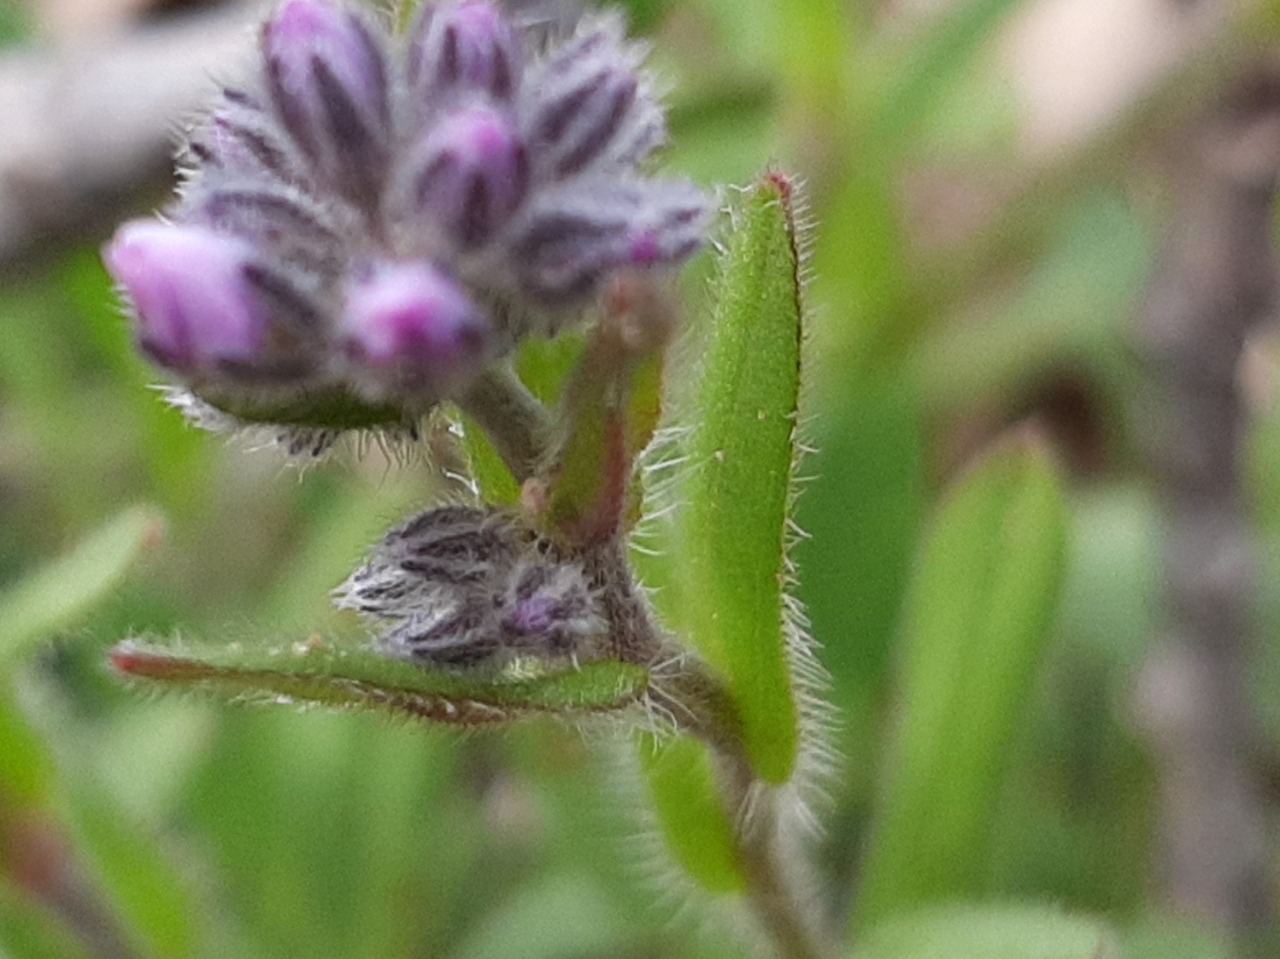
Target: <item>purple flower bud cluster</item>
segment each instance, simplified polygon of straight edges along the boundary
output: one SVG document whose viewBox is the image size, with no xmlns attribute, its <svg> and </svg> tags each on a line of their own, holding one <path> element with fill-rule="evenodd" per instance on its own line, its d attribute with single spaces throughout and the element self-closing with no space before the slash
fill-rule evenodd
<svg viewBox="0 0 1280 959">
<path fill-rule="evenodd" d="M 600 587 L 594 585 L 581 560 L 559 556 L 552 546 L 500 513 L 452 505 L 429 510 L 388 534 L 367 560 L 336 592 L 337 606 L 361 612 L 383 630 L 378 641 L 382 652 L 395 657 L 450 668 L 506 665 L 519 659 L 548 663 L 587 661 L 605 654 L 608 629 Z"/>
<path fill-rule="evenodd" d="M 588 18 L 560 42 L 545 44 L 492 0 L 446 0 L 424 7 L 405 36 L 393 35 L 363 12 L 325 0 L 285 0 L 262 28 L 260 70 L 246 84 L 226 91 L 190 137 L 185 187 L 165 220 L 124 224 L 104 251 L 107 266 L 132 303 L 140 349 L 210 402 L 246 390 L 275 397 L 284 410 L 297 395 L 336 394 L 417 413 L 466 389 L 479 372 L 531 335 L 552 335 L 577 320 L 615 269 L 680 264 L 703 244 L 707 199 L 689 182 L 642 177 L 638 166 L 665 138 L 664 117 L 636 46 L 627 43 L 617 17 Z"/>
</svg>

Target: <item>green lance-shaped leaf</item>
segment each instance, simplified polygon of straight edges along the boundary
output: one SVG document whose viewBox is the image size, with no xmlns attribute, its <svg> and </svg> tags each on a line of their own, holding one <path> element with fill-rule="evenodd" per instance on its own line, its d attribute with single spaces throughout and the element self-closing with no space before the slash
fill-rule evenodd
<svg viewBox="0 0 1280 959">
<path fill-rule="evenodd" d="M 1120 952 L 1111 933 L 1094 921 L 1068 915 L 1050 907 L 1031 905 L 968 906 L 958 905 L 938 907 L 902 915 L 872 929 L 852 952 L 850 959 L 958 959 L 965 956 L 986 959 L 1119 959 Z"/>
<path fill-rule="evenodd" d="M 899 729 L 892 748 L 870 856 L 865 868 L 858 916 L 868 924 L 923 903 L 979 895 L 1002 773 L 1048 633 L 1062 581 L 1065 543 L 1065 511 L 1060 481 L 1051 457 L 1031 433 L 1023 433 L 997 447 L 947 494 L 924 543 L 907 601 L 898 694 Z"/>
<path fill-rule="evenodd" d="M 135 507 L 124 512 L 85 539 L 72 550 L 0 594 L 0 674 L 36 641 L 70 625 L 111 592 L 146 548 L 157 543 L 162 533 L 162 521 L 151 507 Z"/>
<path fill-rule="evenodd" d="M 798 254 L 792 182 L 772 172 L 746 191 L 734 209 L 733 230 L 728 240 L 692 407 L 693 423 L 686 447 L 691 462 L 679 495 L 686 505 L 677 522 L 675 571 L 681 602 L 678 624 L 711 665 L 726 678 L 740 715 L 747 754 L 758 775 L 772 783 L 786 782 L 794 769 L 799 743 L 798 711 L 788 664 L 783 592 L 787 571 L 788 521 L 797 448 L 796 431 L 800 377 L 802 324 Z"/>
<path fill-rule="evenodd" d="M 732 893 L 745 891 L 747 884 L 736 832 L 718 787 L 708 748 L 700 741 L 686 737 L 657 738 L 647 732 L 640 739 L 641 767 L 647 781 L 656 821 L 670 854 L 687 875 L 703 889 L 712 893 Z"/>
<path fill-rule="evenodd" d="M 619 709 L 637 701 L 647 686 L 648 672 L 644 667 L 611 661 L 588 663 L 552 672 L 541 669 L 534 675 L 523 676 L 514 667 L 496 676 L 483 678 L 448 672 L 389 658 L 363 646 L 335 644 L 315 638 L 283 647 L 259 647 L 233 643 L 219 646 L 163 645 L 128 640 L 116 646 L 110 657 L 114 668 L 125 676 L 168 687 L 195 689 L 236 701 L 316 705 L 334 709 L 379 711 L 455 725 L 474 726 L 504 723 L 539 713 L 574 715 Z"/>
</svg>

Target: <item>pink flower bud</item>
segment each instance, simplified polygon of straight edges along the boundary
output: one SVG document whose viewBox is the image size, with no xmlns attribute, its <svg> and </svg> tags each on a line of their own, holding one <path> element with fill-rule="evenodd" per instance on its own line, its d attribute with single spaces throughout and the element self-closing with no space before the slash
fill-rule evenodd
<svg viewBox="0 0 1280 959">
<path fill-rule="evenodd" d="M 386 64 L 380 46 L 360 16 L 320 0 L 288 0 L 265 25 L 262 39 L 271 96 L 282 121 L 304 152 L 317 163 L 330 182 L 354 198 L 366 201 L 383 163 L 390 125 Z"/>
<path fill-rule="evenodd" d="M 151 221 L 135 221 L 122 225 L 103 252 L 108 271 L 127 292 L 136 310 L 139 345 L 159 364 L 183 372 L 212 367 L 223 361 L 249 361 L 261 352 L 267 336 L 268 314 L 246 274 L 254 259 L 254 250 L 246 241 L 197 226 L 174 226 Z"/>
<path fill-rule="evenodd" d="M 411 87 L 420 98 L 428 100 L 452 90 L 483 92 L 505 101 L 513 95 L 520 63 L 519 46 L 514 31 L 495 4 L 486 0 L 463 0 L 463 2 L 445 2 L 434 6 L 426 5 L 413 31 L 409 55 L 409 78 Z"/>
<path fill-rule="evenodd" d="M 447 229 L 453 239 L 467 248 L 484 242 L 505 223 L 524 198 L 530 184 L 526 152 L 513 123 L 502 114 L 486 108 L 471 108 L 446 117 L 431 129 L 412 168 L 412 200 L 421 217 Z"/>
<path fill-rule="evenodd" d="M 391 395 L 403 387 L 439 398 L 461 387 L 477 372 L 488 357 L 490 340 L 488 323 L 456 283 L 427 262 L 380 263 L 348 281 L 341 332 L 347 357 L 356 365 L 372 392 Z"/>
</svg>

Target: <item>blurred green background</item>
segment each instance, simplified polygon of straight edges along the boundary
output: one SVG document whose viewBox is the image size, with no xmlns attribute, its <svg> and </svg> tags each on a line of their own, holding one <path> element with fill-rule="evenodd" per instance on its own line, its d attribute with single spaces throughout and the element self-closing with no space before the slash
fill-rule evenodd
<svg viewBox="0 0 1280 959">
<path fill-rule="evenodd" d="M 1132 958 L 1226 956 L 1219 929 L 1163 913 L 1156 879 L 1157 771 L 1130 712 L 1135 681 L 1156 626 L 1160 572 L 1159 511 L 1139 455 L 1129 400 L 1138 386 L 1131 332 L 1179 197 L 1167 169 L 1175 138 L 1266 55 L 1276 19 L 1268 5 L 1137 2 L 738 0 L 632 0 L 632 23 L 655 43 L 652 62 L 671 89 L 672 166 L 707 185 L 743 183 L 772 162 L 807 179 L 812 223 L 810 437 L 818 452 L 806 462 L 799 577 L 841 715 L 839 746 L 845 758 L 819 850 L 822 908 L 837 921 L 850 912 L 894 716 L 895 642 L 912 565 L 935 500 L 959 468 L 1006 427 L 1033 418 L 1060 459 L 1069 486 L 1069 558 L 1064 594 L 1009 756 L 974 898 L 1044 902 L 1102 920 Z M 105 235 L 98 226 L 9 264 L 0 275 L 0 593 L 135 503 L 155 504 L 165 531 L 106 598 L 21 654 L 0 653 L 0 953 L 15 956 L 277 957 L 661 957 L 741 955 L 730 941 L 704 932 L 700 906 L 643 877 L 646 858 L 600 744 L 546 724 L 468 737 L 363 717 L 238 708 L 137 695 L 107 675 L 104 648 L 127 634 L 184 632 L 229 641 L 266 635 L 292 642 L 336 622 L 327 597 L 382 531 L 441 492 L 429 469 L 371 454 L 296 472 L 274 454 L 193 431 L 150 390 L 158 375 L 136 356 L 96 251 Z M 1258 766 L 1276 826 L 1280 730 L 1280 589 L 1260 574 L 1251 690 L 1265 733 Z M 1274 408 L 1250 407 L 1247 499 L 1265 543 L 1280 533 L 1280 446 Z M 3 0 L 0 57 L 55 49 L 71 29 L 73 3 L 30 6 Z M 92 952 L 63 939 L 57 911 L 22 893 L 50 862 L 67 871 L 53 885 L 103 930 Z M 105 3 L 93 14 L 123 31 L 183 15 L 180 4 Z"/>
</svg>

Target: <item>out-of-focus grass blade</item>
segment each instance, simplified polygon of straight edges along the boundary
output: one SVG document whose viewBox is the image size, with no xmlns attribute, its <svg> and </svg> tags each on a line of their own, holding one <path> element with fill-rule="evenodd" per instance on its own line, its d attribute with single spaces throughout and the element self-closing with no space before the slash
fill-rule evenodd
<svg viewBox="0 0 1280 959">
<path fill-rule="evenodd" d="M 53 762 L 47 751 L 23 716 L 19 713 L 7 689 L 0 688 L 0 803 L 14 803 L 21 806 L 37 806 L 46 802 L 53 787 Z M 0 834 L 4 825 L 0 822 Z"/>
<path fill-rule="evenodd" d="M 768 174 L 744 192 L 735 208 L 710 327 L 706 332 L 692 408 L 696 413 L 686 446 L 691 461 L 680 492 L 685 505 L 677 522 L 678 566 L 682 611 L 679 622 L 700 652 L 727 680 L 741 717 L 746 750 L 757 773 L 770 783 L 786 782 L 794 768 L 799 740 L 798 715 L 788 668 L 783 609 L 787 531 L 795 460 L 802 335 L 798 257 L 791 181 L 781 174 Z"/>
<path fill-rule="evenodd" d="M 958 905 L 925 910 L 898 917 L 872 929 L 851 954 L 851 959 L 1019 959 L 1119 959 L 1120 953 L 1110 933 L 1096 922 L 1067 915 L 1051 907 L 1028 905 L 983 907 Z"/>
<path fill-rule="evenodd" d="M 965 0 L 937 16 L 924 33 L 894 58 L 889 75 L 892 79 L 871 107 L 870 127 L 866 135 L 875 148 L 894 148 L 912 141 L 912 135 L 955 84 L 957 74 L 966 67 L 982 45 L 992 39 L 1003 20 L 1021 4 L 1024 0 Z"/>
<path fill-rule="evenodd" d="M 156 543 L 162 532 L 162 521 L 152 508 L 143 506 L 129 509 L 89 536 L 69 553 L 32 574 L 0 595 L 0 673 L 32 643 L 56 631 L 67 627 L 111 592 L 145 548 Z"/>
<path fill-rule="evenodd" d="M 118 917 L 146 948 L 145 954 L 160 959 L 178 959 L 195 955 L 201 934 L 196 918 L 200 913 L 188 882 L 179 873 L 157 840 L 108 799 L 97 783 L 69 776 L 67 802 L 78 849 L 82 850 Z"/>
<path fill-rule="evenodd" d="M 926 538 L 907 600 L 898 695 L 899 726 L 890 754 L 873 843 L 864 874 L 857 918 L 864 925 L 922 904 L 980 894 L 988 840 L 1004 766 L 1048 631 L 1062 581 L 1065 546 L 1065 510 L 1059 477 L 1048 453 L 1034 436 L 1025 432 L 997 447 L 947 494 Z"/>
<path fill-rule="evenodd" d="M 707 748 L 702 742 L 690 738 L 676 737 L 661 741 L 646 733 L 641 740 L 641 767 L 646 777 L 657 822 L 672 857 L 699 886 L 712 893 L 740 892 L 747 886 L 734 829 L 717 789 Z"/>
<path fill-rule="evenodd" d="M 563 874 L 548 877 L 535 885 L 528 885 L 500 904 L 479 922 L 477 927 L 452 954 L 459 959 L 562 959 L 573 956 L 622 955 L 635 948 L 638 930 L 589 876 L 580 874 Z"/>
<path fill-rule="evenodd" d="M 184 813 L 203 837 L 224 881 L 225 898 L 251 948 L 229 955 L 354 959 L 446 955 L 452 927 L 475 906 L 474 883 L 493 879 L 474 858 L 485 845 L 481 806 L 457 779 L 458 738 L 369 716 L 345 716 L 277 710 L 222 711 L 220 729 L 190 785 L 190 798 Z"/>
<path fill-rule="evenodd" d="M 457 725 L 485 725 L 508 722 L 535 713 L 582 713 L 618 709 L 633 703 L 647 687 L 648 671 L 640 666 L 614 662 L 595 662 L 533 677 L 478 679 L 391 659 L 361 645 L 338 645 L 317 638 L 283 647 L 257 647 L 232 643 L 220 646 L 166 645 L 128 641 L 115 646 L 110 661 L 121 675 L 163 686 L 206 691 L 225 699 L 248 702 L 317 705 L 341 710 L 362 709 Z"/>
<path fill-rule="evenodd" d="M 92 959 L 93 953 L 50 912 L 28 901 L 0 879 L 0 959 Z"/>
</svg>

